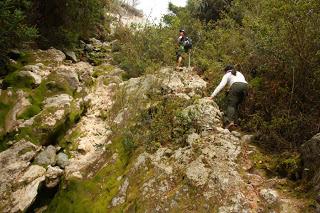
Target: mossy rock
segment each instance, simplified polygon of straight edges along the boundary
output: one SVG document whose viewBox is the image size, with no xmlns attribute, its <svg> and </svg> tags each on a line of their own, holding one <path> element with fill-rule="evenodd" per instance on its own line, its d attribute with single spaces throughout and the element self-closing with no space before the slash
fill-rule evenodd
<svg viewBox="0 0 320 213">
<path fill-rule="evenodd" d="M 16 101 L 17 96 L 15 91 L 13 90 L 8 90 L 6 91 L 2 91 L 0 97 L 0 146 L 2 145 L 3 141 L 3 139 L 6 133 L 5 134 L 4 128 L 6 117 L 7 115 L 14 105 Z M 11 94 L 11 95 L 8 94 L 12 93 Z M 1 146 L 0 149 L 1 151 Z"/>
<path fill-rule="evenodd" d="M 55 72 L 54 72 L 49 75 L 45 84 L 46 84 L 46 87 L 50 92 L 58 94 L 60 93 L 64 93 L 68 94 L 72 96 L 76 88 L 71 86 L 71 85 L 67 78 L 64 78 L 66 77 Z"/>
<path fill-rule="evenodd" d="M 279 176 L 291 179 L 292 180 L 299 180 L 302 176 L 302 161 L 300 155 L 297 153 L 291 153 L 273 154 L 263 153 L 259 151 L 255 151 L 251 156 L 251 158 L 254 164 L 255 169 L 259 169 L 265 171 L 267 175 L 274 176 Z"/>
<path fill-rule="evenodd" d="M 33 118 L 33 125 L 22 128 L 19 132 L 15 137 L 17 139 L 23 139 L 21 138 L 27 139 L 35 144 L 47 145 L 52 144 L 58 143 L 62 138 L 70 127 L 79 120 L 84 109 L 83 105 L 79 106 L 74 100 L 70 106 L 58 107 L 52 107 L 46 108 Z"/>
<path fill-rule="evenodd" d="M 20 51 L 20 57 L 16 60 L 15 61 L 5 60 L 0 61 L 0 77 L 3 76 L 5 76 L 16 71 L 21 70 L 22 67 L 27 64 L 31 63 L 33 60 L 30 53 L 26 51 L 22 51 L 21 53 Z"/>
<path fill-rule="evenodd" d="M 66 58 L 65 54 L 61 51 L 53 48 L 51 48 L 47 50 L 33 50 L 28 53 L 29 57 L 32 60 L 38 63 L 42 63 L 47 66 L 52 65 L 57 65 L 63 62 Z"/>
<path fill-rule="evenodd" d="M 35 79 L 31 76 L 22 74 L 20 71 L 16 71 L 6 76 L 3 82 L 3 88 L 13 87 L 16 88 L 35 88 L 37 84 L 36 83 Z"/>
<path fill-rule="evenodd" d="M 120 179 L 118 178 L 125 176 L 127 172 L 131 167 L 129 163 L 132 152 L 127 150 L 133 150 L 130 148 L 128 149 L 128 145 L 123 138 L 115 138 L 107 151 L 107 158 L 109 163 L 102 169 L 91 179 L 80 181 L 82 180 L 73 180 L 67 183 L 63 183 L 67 186 L 60 190 L 51 203 L 49 204 L 47 212 L 111 212 L 111 201 L 118 193 L 120 187 L 124 181 L 124 178 Z M 112 157 L 115 152 L 119 155 L 115 161 Z M 116 212 L 120 212 L 124 207 L 122 204 Z"/>
<path fill-rule="evenodd" d="M 95 67 L 93 75 L 94 78 L 98 78 L 100 76 L 106 75 L 110 74 L 114 69 L 115 71 L 115 67 L 112 65 L 108 64 L 104 64 L 102 65 L 101 65 L 97 67 Z"/>
</svg>

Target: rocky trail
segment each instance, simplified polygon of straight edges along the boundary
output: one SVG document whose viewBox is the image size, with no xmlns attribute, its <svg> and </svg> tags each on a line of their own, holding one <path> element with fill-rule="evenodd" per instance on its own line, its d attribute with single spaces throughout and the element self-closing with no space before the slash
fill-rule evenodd
<svg viewBox="0 0 320 213">
<path fill-rule="evenodd" d="M 72 63 L 65 60 L 65 56 L 62 52 L 52 49 L 37 55 L 36 64 L 27 65 L 21 72 L 34 80 L 33 93 L 28 89 L 13 90 L 10 86 L 1 92 L 2 98 L 19 97 L 9 115 L 8 123 L 3 131 L 9 132 L 10 137 L 3 139 L 8 147 L 0 153 L 0 211 L 5 212 L 167 212 L 276 212 L 282 213 L 310 212 L 307 199 L 296 196 L 294 189 L 288 190 L 289 180 L 276 177 L 269 177 L 255 167 L 252 156 L 261 151 L 251 143 L 253 136 L 239 132 L 223 129 L 221 119 L 223 115 L 216 103 L 204 97 L 207 83 L 193 71 L 186 69 L 178 73 L 171 68 L 163 68 L 150 74 L 124 81 L 121 77 L 123 71 L 109 63 L 109 44 L 93 40 L 92 49 L 105 59 L 100 66 L 93 66 L 85 62 Z M 169 138 L 176 142 L 164 141 L 166 128 L 157 126 L 156 119 L 162 119 L 160 115 L 172 114 L 165 109 L 175 110 L 172 120 L 175 124 Z M 27 119 L 18 119 L 30 105 L 34 105 L 35 94 L 42 94 L 41 111 Z M 59 190 L 47 203 L 40 202 L 47 189 Z M 182 103 L 178 106 L 168 108 L 170 101 Z M 40 189 L 45 192 L 39 194 Z"/>
</svg>

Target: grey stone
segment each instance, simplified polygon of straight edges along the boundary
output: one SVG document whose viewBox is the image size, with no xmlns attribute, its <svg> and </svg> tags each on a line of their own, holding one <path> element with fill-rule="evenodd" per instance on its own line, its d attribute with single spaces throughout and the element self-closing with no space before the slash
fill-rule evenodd
<svg viewBox="0 0 320 213">
<path fill-rule="evenodd" d="M 190 135 L 189 135 L 187 139 L 187 143 L 191 146 L 195 143 L 200 139 L 200 136 L 198 134 L 194 133 Z"/>
<path fill-rule="evenodd" d="M 189 179 L 193 182 L 195 186 L 202 186 L 207 183 L 209 175 L 208 169 L 205 166 L 201 161 L 201 159 L 200 158 L 195 161 L 192 162 L 188 167 L 186 171 L 186 174 Z"/>
<path fill-rule="evenodd" d="M 59 76 L 63 78 L 69 83 L 70 87 L 74 90 L 78 89 L 77 88 L 80 84 L 78 75 L 73 67 L 69 66 L 62 65 L 58 67 L 54 72 L 55 73 Z"/>
<path fill-rule="evenodd" d="M 64 168 L 70 164 L 68 157 L 65 153 L 61 152 L 59 154 L 58 152 L 57 159 L 57 165 L 61 167 L 62 168 Z"/>
<path fill-rule="evenodd" d="M 36 156 L 35 161 L 36 164 L 45 166 L 52 165 L 52 166 L 56 164 L 56 148 L 53 146 L 51 145 L 47 147 L 46 146 L 45 150 L 44 150 L 37 155 L 39 156 Z"/>
<path fill-rule="evenodd" d="M 272 189 L 263 189 L 261 190 L 260 191 L 260 196 L 264 198 L 268 204 L 273 204 L 277 202 L 279 197 L 278 193 L 276 193 L 278 192 Z"/>
<path fill-rule="evenodd" d="M 58 64 L 64 61 L 66 58 L 65 54 L 61 51 L 54 48 L 51 48 L 47 50 L 37 50 L 33 52 L 33 56 L 34 56 L 36 62 L 48 62 L 51 64 Z"/>
<path fill-rule="evenodd" d="M 68 50 L 64 51 L 64 52 L 66 56 L 66 59 L 71 60 L 74 62 L 77 62 L 78 61 L 76 55 L 73 51 Z"/>
<path fill-rule="evenodd" d="M 248 143 L 252 142 L 253 141 L 255 136 L 253 135 L 243 135 L 241 138 L 242 141 Z"/>
<path fill-rule="evenodd" d="M 318 170 L 320 167 L 320 163 L 318 159 L 319 159 L 320 153 L 320 133 L 318 133 L 318 134 L 314 136 L 308 141 L 302 145 L 300 149 L 301 151 L 303 160 L 306 167 L 306 168 L 311 169 L 314 171 Z"/>
</svg>

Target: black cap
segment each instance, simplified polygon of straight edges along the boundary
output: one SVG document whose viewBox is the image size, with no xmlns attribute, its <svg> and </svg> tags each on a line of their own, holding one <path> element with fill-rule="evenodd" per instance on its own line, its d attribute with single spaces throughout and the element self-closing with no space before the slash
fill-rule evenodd
<svg viewBox="0 0 320 213">
<path fill-rule="evenodd" d="M 185 30 L 184 29 L 180 29 L 179 33 L 180 32 L 186 33 L 185 32 Z"/>
</svg>

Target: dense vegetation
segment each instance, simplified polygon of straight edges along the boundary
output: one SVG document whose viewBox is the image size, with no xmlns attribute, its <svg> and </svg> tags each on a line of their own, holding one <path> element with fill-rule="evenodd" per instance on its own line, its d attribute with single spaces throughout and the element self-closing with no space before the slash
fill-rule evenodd
<svg viewBox="0 0 320 213">
<path fill-rule="evenodd" d="M 319 122 L 320 94 L 320 60 L 319 56 L 320 38 L 319 31 L 320 11 L 320 2 L 316 0 L 303 0 L 299 1 L 289 0 L 252 0 L 216 1 L 197 1 L 189 0 L 186 7 L 180 7 L 170 4 L 171 13 L 163 18 L 163 24 L 151 26 L 133 26 L 135 31 L 129 28 L 119 28 L 115 37 L 121 42 L 115 52 L 115 60 L 127 71 L 128 77 L 136 77 L 157 67 L 165 65 L 173 65 L 175 58 L 175 41 L 178 29 L 185 28 L 194 43 L 192 54 L 192 64 L 205 71 L 204 76 L 211 84 L 210 92 L 217 83 L 222 75 L 221 70 L 228 63 L 232 63 L 248 77 L 252 89 L 243 112 L 242 128 L 258 133 L 258 142 L 272 150 L 295 150 L 305 141 L 320 130 Z"/>
<path fill-rule="evenodd" d="M 15 48 L 19 48 L 26 43 L 35 42 L 41 47 L 47 47 L 54 46 L 60 48 L 70 48 L 78 44 L 79 39 L 87 39 L 94 36 L 95 37 L 105 38 L 106 34 L 110 31 L 110 23 L 113 18 L 106 15 L 106 11 L 116 11 L 119 1 L 108 0 L 92 0 L 88 1 L 72 0 L 61 0 L 47 1 L 37 0 L 33 1 L 29 0 L 4 0 L 0 2 L 0 58 L 4 58 L 8 50 Z"/>
<path fill-rule="evenodd" d="M 320 25 L 320 2 L 316 0 L 230 0 L 226 1 L 200 0 L 189 0 L 186 7 L 178 7 L 169 3 L 170 14 L 164 16 L 162 23 L 158 25 L 132 26 L 118 26 L 115 30 L 113 37 L 107 37 L 112 19 L 105 14 L 109 11 L 117 13 L 118 0 L 94 0 L 90 1 L 68 0 L 40 1 L 22 0 L 2 0 L 0 4 L 0 58 L 4 58 L 9 50 L 31 42 L 41 47 L 55 46 L 61 49 L 73 47 L 78 43 L 79 39 L 86 39 L 92 36 L 110 40 L 117 39 L 113 46 L 114 61 L 127 71 L 125 78 L 136 77 L 154 70 L 166 65 L 173 65 L 175 60 L 175 43 L 178 29 L 184 28 L 193 40 L 194 47 L 192 51 L 192 64 L 204 72 L 204 76 L 210 83 L 209 94 L 223 75 L 221 71 L 225 64 L 232 63 L 247 76 L 251 86 L 250 94 L 242 114 L 242 128 L 257 133 L 259 143 L 273 150 L 295 150 L 305 141 L 320 130 L 319 122 L 320 92 L 320 51 Z M 4 63 L 0 61 L 1 67 Z"/>
</svg>

